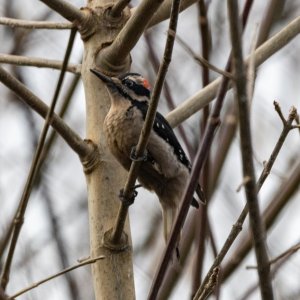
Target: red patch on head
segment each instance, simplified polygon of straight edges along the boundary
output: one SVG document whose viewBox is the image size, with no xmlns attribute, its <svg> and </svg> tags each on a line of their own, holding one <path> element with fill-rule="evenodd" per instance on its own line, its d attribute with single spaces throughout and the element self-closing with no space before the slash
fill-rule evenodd
<svg viewBox="0 0 300 300">
<path fill-rule="evenodd" d="M 148 80 L 144 79 L 143 80 L 143 86 L 148 89 L 149 89 L 150 91 L 151 87 L 149 83 Z"/>
</svg>

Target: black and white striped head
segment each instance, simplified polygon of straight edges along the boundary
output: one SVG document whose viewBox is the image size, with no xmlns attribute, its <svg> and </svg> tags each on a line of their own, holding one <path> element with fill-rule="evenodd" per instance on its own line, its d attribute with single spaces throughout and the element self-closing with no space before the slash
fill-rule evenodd
<svg viewBox="0 0 300 300">
<path fill-rule="evenodd" d="M 108 87 L 111 92 L 116 92 L 125 98 L 131 101 L 135 100 L 140 102 L 149 101 L 150 97 L 150 85 L 148 81 L 138 73 L 126 73 L 117 77 L 109 77 L 95 69 L 91 69 L 91 72 L 103 81 Z"/>
</svg>

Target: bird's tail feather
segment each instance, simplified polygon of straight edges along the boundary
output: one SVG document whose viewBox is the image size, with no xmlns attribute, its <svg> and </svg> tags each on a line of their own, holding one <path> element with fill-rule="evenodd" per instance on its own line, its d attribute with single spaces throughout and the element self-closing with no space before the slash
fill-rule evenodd
<svg viewBox="0 0 300 300">
<path fill-rule="evenodd" d="M 164 232 L 164 236 L 166 243 L 168 240 L 169 236 L 170 236 L 173 224 L 175 221 L 178 209 L 177 208 L 175 205 L 163 205 L 163 214 Z"/>
<path fill-rule="evenodd" d="M 173 225 L 175 222 L 178 211 L 178 207 L 175 205 L 164 205 L 166 204 L 162 205 L 163 211 L 164 234 L 165 242 L 167 243 L 171 233 Z M 180 232 L 176 245 L 176 255 L 178 262 L 180 259 L 179 244 L 181 236 L 181 232 Z M 172 260 L 173 262 L 173 258 L 172 256 Z"/>
</svg>

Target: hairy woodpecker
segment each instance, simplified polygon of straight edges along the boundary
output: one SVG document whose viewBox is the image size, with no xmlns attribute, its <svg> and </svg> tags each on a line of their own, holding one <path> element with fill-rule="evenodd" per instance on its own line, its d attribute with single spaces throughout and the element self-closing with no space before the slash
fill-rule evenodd
<svg viewBox="0 0 300 300">
<path fill-rule="evenodd" d="M 147 156 L 145 161 L 141 164 L 138 179 L 141 185 L 150 191 L 154 191 L 158 197 L 162 207 L 164 227 L 164 235 L 166 242 L 169 235 L 178 211 L 181 198 L 191 170 L 191 165 L 188 159 L 169 124 L 161 114 L 157 112 L 147 147 Z M 107 85 L 111 101 L 111 106 L 104 122 L 104 131 L 110 151 L 122 166 L 128 171 L 131 164 L 131 151 L 137 144 L 147 111 L 150 98 L 150 86 L 147 80 L 137 73 L 127 73 L 117 77 L 109 77 L 95 69 L 90 70 Z M 204 199 L 200 186 L 198 185 L 196 191 L 200 200 Z M 198 208 L 200 206 L 194 197 L 191 201 L 191 205 Z"/>
</svg>

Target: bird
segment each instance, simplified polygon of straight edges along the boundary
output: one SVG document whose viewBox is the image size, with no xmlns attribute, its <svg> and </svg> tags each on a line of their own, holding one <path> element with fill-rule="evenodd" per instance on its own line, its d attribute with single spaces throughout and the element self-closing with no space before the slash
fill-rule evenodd
<svg viewBox="0 0 300 300">
<path fill-rule="evenodd" d="M 179 142 L 172 128 L 162 114 L 157 111 L 146 149 L 146 155 L 141 163 L 138 175 L 138 182 L 146 189 L 157 194 L 162 208 L 164 238 L 166 243 L 170 235 L 172 227 L 178 212 L 180 203 L 184 190 L 189 178 L 191 169 L 191 164 Z M 90 71 L 103 81 L 107 88 L 110 97 L 111 105 L 104 121 L 104 132 L 109 149 L 118 162 L 128 171 L 129 171 L 132 160 L 132 150 L 138 143 L 139 138 L 145 119 L 149 105 L 151 93 L 151 88 L 148 80 L 138 73 L 129 72 L 116 77 L 110 77 L 101 72 L 97 69 L 90 69 Z M 201 202 L 205 202 L 204 194 L 199 184 L 197 184 L 196 192 Z M 194 197 L 190 200 L 192 206 L 199 208 L 199 204 Z"/>
</svg>

